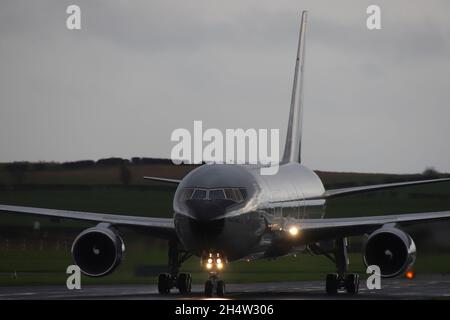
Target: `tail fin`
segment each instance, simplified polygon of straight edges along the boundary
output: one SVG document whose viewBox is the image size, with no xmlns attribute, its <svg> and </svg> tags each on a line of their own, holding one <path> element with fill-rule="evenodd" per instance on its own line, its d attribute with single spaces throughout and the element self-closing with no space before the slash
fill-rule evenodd
<svg viewBox="0 0 450 320">
<path fill-rule="evenodd" d="M 301 162 L 301 147 L 302 125 L 303 94 L 302 94 L 304 67 L 305 45 L 305 37 L 307 17 L 307 11 L 303 11 L 302 16 L 296 60 L 292 94 L 288 126 L 285 148 L 282 163 L 293 162 Z"/>
</svg>

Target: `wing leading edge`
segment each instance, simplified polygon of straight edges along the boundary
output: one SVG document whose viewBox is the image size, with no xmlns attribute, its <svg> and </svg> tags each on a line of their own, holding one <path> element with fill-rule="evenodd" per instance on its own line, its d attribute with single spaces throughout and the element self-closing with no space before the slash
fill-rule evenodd
<svg viewBox="0 0 450 320">
<path fill-rule="evenodd" d="M 403 226 L 426 222 L 445 220 L 450 220 L 450 211 L 441 211 L 439 212 L 432 212 L 405 214 L 389 215 L 350 218 L 316 219 L 304 219 L 292 224 L 287 224 L 284 229 L 289 230 L 292 226 L 296 226 L 300 232 L 300 241 L 311 242 L 350 236 L 362 235 L 373 231 L 381 227 L 388 225 L 398 225 Z"/>
<path fill-rule="evenodd" d="M 445 182 L 450 181 L 450 178 L 443 178 L 441 179 L 435 179 L 414 181 L 394 183 L 383 184 L 355 187 L 338 189 L 334 189 L 326 190 L 324 194 L 319 198 L 333 198 L 363 193 L 388 189 L 418 185 L 436 183 Z"/>
<path fill-rule="evenodd" d="M 168 239 L 176 237 L 174 223 L 173 219 L 169 218 L 161 218 L 145 217 L 121 215 L 97 213 L 77 211 L 60 210 L 31 207 L 4 205 L 0 205 L 0 212 L 11 213 L 19 213 L 35 215 L 46 217 L 50 217 L 70 219 L 81 220 L 85 221 L 109 223 L 115 226 L 123 226 L 127 227 L 144 228 L 147 230 L 149 235 L 161 238 L 168 238 Z"/>
<path fill-rule="evenodd" d="M 166 178 L 156 177 L 148 176 L 144 176 L 143 179 L 148 180 L 156 181 L 160 182 L 164 182 L 173 184 L 177 184 L 181 183 L 181 180 L 175 179 Z"/>
</svg>

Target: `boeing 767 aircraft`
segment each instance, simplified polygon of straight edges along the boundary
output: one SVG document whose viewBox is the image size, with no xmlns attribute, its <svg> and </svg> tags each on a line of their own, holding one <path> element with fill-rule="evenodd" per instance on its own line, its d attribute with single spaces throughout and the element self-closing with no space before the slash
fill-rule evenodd
<svg viewBox="0 0 450 320">
<path fill-rule="evenodd" d="M 311 170 L 301 164 L 302 107 L 302 86 L 304 69 L 305 39 L 307 12 L 303 12 L 300 30 L 286 142 L 283 157 L 276 175 L 260 175 L 260 168 L 243 165 L 213 164 L 200 166 L 180 180 L 151 177 L 144 178 L 178 185 L 173 202 L 173 218 L 156 218 L 58 210 L 18 206 L 0 205 L 0 211 L 5 212 L 91 221 L 98 224 L 80 233 L 74 241 L 71 249 L 74 260 L 84 274 L 93 277 L 100 277 L 109 274 L 121 263 L 125 249 L 120 233 L 121 228 L 131 228 L 168 241 L 168 272 L 159 275 L 158 289 L 161 294 L 168 294 L 173 287 L 185 294 L 191 292 L 191 275 L 179 272 L 181 264 L 192 255 L 198 256 L 202 265 L 209 275 L 204 287 L 205 295 L 224 295 L 225 285 L 220 276 L 230 262 L 244 259 L 249 260 L 278 257 L 306 250 L 327 256 L 336 266 L 336 273 L 326 275 L 326 290 L 330 295 L 342 290 L 352 294 L 358 293 L 359 279 L 357 274 L 348 273 L 347 236 L 367 235 L 362 252 L 365 264 L 379 266 L 382 277 L 396 277 L 407 271 L 415 261 L 416 248 L 412 238 L 402 230 L 403 226 L 434 220 L 450 219 L 450 211 L 364 217 L 328 219 L 324 218 L 325 204 L 328 199 L 384 189 L 448 181 L 450 178 L 375 185 L 360 187 L 326 190 L 318 176 Z M 334 242 L 334 248 L 330 251 L 320 245 L 325 242 Z"/>
</svg>

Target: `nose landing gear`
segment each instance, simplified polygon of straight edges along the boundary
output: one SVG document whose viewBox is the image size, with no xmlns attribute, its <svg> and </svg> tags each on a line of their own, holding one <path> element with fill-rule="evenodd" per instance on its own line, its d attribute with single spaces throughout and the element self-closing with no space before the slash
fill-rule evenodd
<svg viewBox="0 0 450 320">
<path fill-rule="evenodd" d="M 205 296 L 210 297 L 212 296 L 214 292 L 220 297 L 223 297 L 225 293 L 225 282 L 219 278 L 219 273 L 223 268 L 226 262 L 226 260 L 222 257 L 220 253 L 209 253 L 201 259 L 201 263 L 207 270 L 209 274 L 209 279 L 205 283 L 204 290 Z"/>
<path fill-rule="evenodd" d="M 204 292 L 206 297 L 212 297 L 214 291 L 216 292 L 217 296 L 222 297 L 224 296 L 225 292 L 225 285 L 224 281 L 219 279 L 217 275 L 213 274 L 215 275 L 211 275 L 209 279 L 205 282 L 205 287 Z"/>
</svg>

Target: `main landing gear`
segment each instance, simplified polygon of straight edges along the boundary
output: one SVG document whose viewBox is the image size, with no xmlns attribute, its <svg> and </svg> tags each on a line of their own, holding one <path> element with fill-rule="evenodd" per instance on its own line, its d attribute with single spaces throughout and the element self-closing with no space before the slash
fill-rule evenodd
<svg viewBox="0 0 450 320">
<path fill-rule="evenodd" d="M 219 278 L 219 272 L 224 268 L 225 262 L 222 256 L 218 253 L 210 253 L 203 257 L 201 261 L 203 266 L 205 266 L 209 274 L 209 279 L 205 283 L 204 290 L 205 296 L 210 297 L 215 293 L 220 297 L 223 297 L 225 293 L 225 282 Z"/>
<path fill-rule="evenodd" d="M 339 290 L 345 289 L 349 294 L 357 294 L 359 289 L 359 275 L 352 273 L 347 273 L 348 269 L 349 261 L 347 253 L 347 238 L 337 238 L 335 241 L 334 257 L 328 254 L 324 253 L 327 257 L 335 263 L 337 268 L 337 273 L 331 273 L 327 275 L 326 280 L 326 292 L 329 294 L 337 294 Z"/>
<path fill-rule="evenodd" d="M 160 274 L 158 280 L 158 290 L 160 294 L 169 294 L 171 289 L 177 288 L 181 294 L 187 294 L 191 292 L 192 276 L 188 273 L 179 273 L 179 269 L 182 263 L 191 257 L 190 253 L 179 250 L 178 245 L 176 241 L 169 241 L 169 250 L 168 254 L 169 260 L 169 272 Z"/>
</svg>

